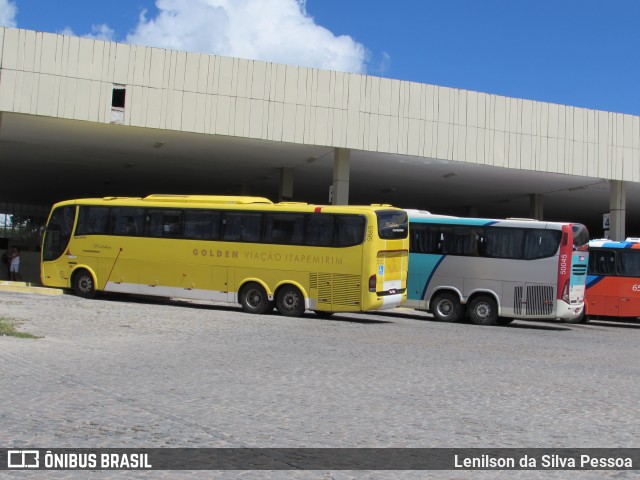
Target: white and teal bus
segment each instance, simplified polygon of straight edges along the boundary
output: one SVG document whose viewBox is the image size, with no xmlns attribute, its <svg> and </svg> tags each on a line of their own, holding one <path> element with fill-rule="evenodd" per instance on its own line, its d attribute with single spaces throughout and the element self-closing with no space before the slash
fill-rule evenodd
<svg viewBox="0 0 640 480">
<path fill-rule="evenodd" d="M 437 320 L 451 322 L 461 321 L 466 315 L 475 324 L 485 325 L 508 324 L 514 319 L 558 319 L 572 323 L 579 322 L 583 311 L 588 260 L 588 231 L 582 224 L 537 221 L 525 219 L 511 219 L 501 220 L 442 216 L 416 210 L 407 210 L 410 224 L 410 244 L 407 307 L 431 312 Z"/>
</svg>

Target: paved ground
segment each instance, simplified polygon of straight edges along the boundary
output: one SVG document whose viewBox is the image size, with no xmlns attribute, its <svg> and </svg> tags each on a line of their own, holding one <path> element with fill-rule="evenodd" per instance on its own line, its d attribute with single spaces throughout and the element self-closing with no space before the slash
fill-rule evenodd
<svg viewBox="0 0 640 480">
<path fill-rule="evenodd" d="M 446 324 L 432 321 L 428 315 L 407 310 L 405 314 L 337 315 L 325 321 L 312 314 L 293 319 L 275 315 L 245 315 L 238 307 L 112 297 L 86 301 L 70 295 L 46 296 L 0 292 L 0 317 L 20 321 L 20 329 L 44 338 L 36 340 L 0 337 L 0 447 L 80 448 L 95 447 L 570 447 L 638 447 L 640 382 L 640 324 L 596 322 L 586 325 L 516 321 L 509 327 L 481 327 L 469 324 Z M 426 478 L 495 478 L 497 472 L 395 472 L 378 476 L 370 472 L 274 472 L 274 478 Z M 627 477 L 621 472 L 506 472 L 524 478 L 580 478 Z M 223 472 L 215 478 L 263 478 L 266 472 Z M 134 479 L 132 472 L 103 473 L 93 475 Z M 184 472 L 150 472 L 165 479 L 188 475 Z M 58 478 L 87 478 L 87 473 L 58 472 Z M 214 478 L 211 473 L 199 473 L 201 478 Z"/>
</svg>

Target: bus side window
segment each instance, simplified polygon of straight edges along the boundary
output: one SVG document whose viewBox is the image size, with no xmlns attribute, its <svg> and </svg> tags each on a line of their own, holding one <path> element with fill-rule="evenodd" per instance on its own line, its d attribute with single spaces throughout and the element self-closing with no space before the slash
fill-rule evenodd
<svg viewBox="0 0 640 480">
<path fill-rule="evenodd" d="M 485 255 L 488 257 L 497 258 L 524 259 L 524 230 L 517 228 L 491 227 L 487 227 L 485 235 L 486 244 L 485 247 Z"/>
<path fill-rule="evenodd" d="M 558 250 L 562 233 L 558 230 L 546 230 L 537 229 L 533 230 L 527 230 L 525 236 L 525 249 L 524 254 L 526 259 L 536 259 L 553 256 Z"/>
<path fill-rule="evenodd" d="M 440 239 L 441 235 L 437 226 L 433 226 L 419 223 L 412 223 L 410 226 L 410 251 L 415 253 L 428 254 L 434 254 L 441 253 L 441 249 L 442 243 Z"/>
<path fill-rule="evenodd" d="M 218 212 L 203 210 L 188 210 L 184 212 L 184 238 L 192 239 L 217 240 L 220 238 L 220 215 Z"/>
<path fill-rule="evenodd" d="M 343 247 L 357 245 L 362 243 L 364 239 L 365 221 L 363 217 L 348 215 L 336 215 L 336 232 L 337 246 L 341 246 Z"/>
<path fill-rule="evenodd" d="M 617 258 L 617 274 L 622 276 L 631 277 L 640 277 L 640 252 L 626 251 L 618 251 Z"/>
<path fill-rule="evenodd" d="M 333 246 L 333 232 L 334 228 L 333 223 L 333 215 L 321 214 L 312 214 L 307 217 L 306 240 L 306 245 L 321 246 Z"/>
<path fill-rule="evenodd" d="M 243 215 L 242 228 L 242 240 L 248 242 L 256 242 L 260 241 L 261 232 L 262 214 L 254 214 L 246 213 Z"/>
<path fill-rule="evenodd" d="M 147 211 L 145 217 L 145 235 L 152 237 L 163 237 L 163 211 L 158 209 L 151 209 Z M 127 227 L 127 234 L 132 234 L 133 232 L 129 231 L 129 227 Z"/>
<path fill-rule="evenodd" d="M 591 271 L 590 273 L 605 275 L 613 275 L 615 272 L 615 252 L 604 250 L 594 250 L 590 252 L 589 265 Z"/>
<path fill-rule="evenodd" d="M 264 242 L 268 243 L 300 245 L 303 241 L 304 235 L 304 214 L 284 213 L 282 214 L 265 214 L 264 237 Z"/>
<path fill-rule="evenodd" d="M 111 213 L 111 220 L 113 223 L 113 234 L 118 235 L 126 235 L 135 236 L 143 234 L 143 230 L 144 210 L 140 208 L 121 207 L 123 208 L 114 208 Z"/>
<path fill-rule="evenodd" d="M 461 227 L 455 227 L 449 232 L 444 235 L 443 253 L 445 254 L 461 256 L 477 256 L 477 237 L 470 227 L 463 226 Z"/>
<path fill-rule="evenodd" d="M 109 207 L 80 206 L 77 224 L 75 234 L 77 236 L 93 234 L 109 234 Z"/>
<path fill-rule="evenodd" d="M 182 219 L 181 211 L 177 210 L 168 210 L 164 212 L 163 219 L 163 225 L 162 225 L 164 237 L 173 237 L 171 238 L 179 237 L 181 233 L 181 217 Z"/>
<path fill-rule="evenodd" d="M 243 212 L 228 212 L 224 214 L 223 225 L 223 239 L 229 241 L 235 241 L 256 242 L 260 240 L 261 223 L 262 215 Z"/>
<path fill-rule="evenodd" d="M 146 223 L 145 232 L 145 236 L 174 238 L 179 237 L 181 232 L 181 223 L 182 213 L 180 210 L 166 209 L 147 209 L 145 217 Z"/>
</svg>

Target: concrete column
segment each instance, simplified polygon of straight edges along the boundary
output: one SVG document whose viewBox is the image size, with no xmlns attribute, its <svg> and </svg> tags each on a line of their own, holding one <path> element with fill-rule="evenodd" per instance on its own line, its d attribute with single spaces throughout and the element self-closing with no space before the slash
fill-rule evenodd
<svg viewBox="0 0 640 480">
<path fill-rule="evenodd" d="M 280 169 L 280 172 L 279 201 L 285 201 L 292 200 L 293 198 L 294 172 L 294 168 L 284 168 L 284 167 Z"/>
<path fill-rule="evenodd" d="M 626 201 L 626 185 L 624 181 L 610 180 L 610 224 L 609 239 L 617 241 L 623 241 L 626 237 L 625 231 Z"/>
<path fill-rule="evenodd" d="M 539 220 L 543 220 L 543 201 L 542 194 L 529 194 L 530 202 L 529 217 L 533 219 Z"/>
<path fill-rule="evenodd" d="M 337 205 L 348 205 L 349 188 L 350 149 L 336 148 L 334 152 L 333 181 L 332 204 Z"/>
</svg>

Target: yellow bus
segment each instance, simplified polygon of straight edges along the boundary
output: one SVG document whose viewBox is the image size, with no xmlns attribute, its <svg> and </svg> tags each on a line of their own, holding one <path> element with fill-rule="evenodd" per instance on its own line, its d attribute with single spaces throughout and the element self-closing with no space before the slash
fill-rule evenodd
<svg viewBox="0 0 640 480">
<path fill-rule="evenodd" d="M 101 291 L 220 302 L 239 303 L 246 312 L 261 313 L 272 311 L 274 307 L 285 316 L 298 316 L 308 309 L 323 317 L 335 312 L 358 312 L 395 307 L 405 300 L 408 262 L 408 224 L 406 212 L 386 205 L 356 206 L 320 206 L 294 202 L 274 203 L 265 198 L 191 195 L 150 195 L 143 198 L 112 197 L 63 201 L 54 205 L 49 217 L 43 241 L 41 275 L 43 285 L 71 289 L 80 297 L 91 298 Z"/>
</svg>

